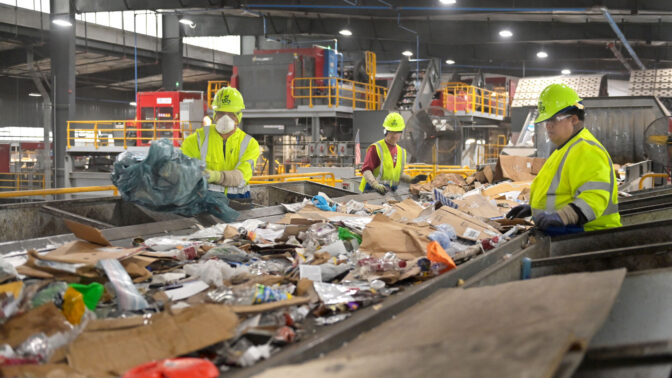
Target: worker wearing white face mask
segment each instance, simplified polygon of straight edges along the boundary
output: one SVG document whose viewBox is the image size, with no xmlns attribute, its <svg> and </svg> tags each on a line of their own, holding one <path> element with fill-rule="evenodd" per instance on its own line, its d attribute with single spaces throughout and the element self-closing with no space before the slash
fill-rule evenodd
<svg viewBox="0 0 672 378">
<path fill-rule="evenodd" d="M 202 128 L 185 139 L 182 145 L 182 152 L 186 155 L 193 158 L 199 158 L 204 161 L 209 184 L 209 189 L 226 193 L 229 198 L 250 198 L 250 192 L 248 183 L 252 176 L 257 159 L 260 153 L 258 142 L 239 128 L 242 117 L 242 112 L 245 108 L 242 95 L 237 89 L 230 87 L 224 87 L 217 92 L 213 101 L 212 106 L 215 112 L 214 119 L 214 124 Z"/>
</svg>

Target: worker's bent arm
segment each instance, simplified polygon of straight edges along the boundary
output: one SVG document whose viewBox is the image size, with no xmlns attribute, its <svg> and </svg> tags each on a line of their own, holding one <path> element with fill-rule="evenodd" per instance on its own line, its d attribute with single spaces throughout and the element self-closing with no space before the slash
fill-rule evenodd
<svg viewBox="0 0 672 378">
<path fill-rule="evenodd" d="M 611 166 L 607 153 L 597 146 L 582 142 L 573 149 L 568 157 L 563 174 L 567 175 L 574 198 L 572 204 L 579 208 L 589 222 L 603 215 L 609 204 L 610 195 L 613 189 L 612 182 L 613 169 Z"/>
</svg>

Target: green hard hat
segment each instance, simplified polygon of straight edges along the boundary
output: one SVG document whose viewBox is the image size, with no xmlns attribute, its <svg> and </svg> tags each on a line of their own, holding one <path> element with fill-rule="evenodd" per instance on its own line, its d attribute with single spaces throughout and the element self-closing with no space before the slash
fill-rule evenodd
<svg viewBox="0 0 672 378">
<path fill-rule="evenodd" d="M 383 126 L 386 130 L 394 132 L 399 132 L 403 131 L 405 127 L 405 123 L 403 117 L 399 113 L 393 112 L 387 115 L 383 122 Z"/>
<path fill-rule="evenodd" d="M 235 88 L 231 87 L 223 87 L 216 93 L 212 103 L 212 109 L 216 112 L 228 112 L 236 114 L 239 122 L 242 120 L 242 111 L 245 107 L 242 94 Z"/>
<path fill-rule="evenodd" d="M 582 100 L 572 88 L 564 84 L 551 84 L 544 89 L 539 96 L 538 105 L 539 116 L 533 121 L 536 123 L 545 121 L 551 118 L 559 112 L 569 107 L 577 107 L 582 110 L 584 106 L 580 103 Z"/>
</svg>

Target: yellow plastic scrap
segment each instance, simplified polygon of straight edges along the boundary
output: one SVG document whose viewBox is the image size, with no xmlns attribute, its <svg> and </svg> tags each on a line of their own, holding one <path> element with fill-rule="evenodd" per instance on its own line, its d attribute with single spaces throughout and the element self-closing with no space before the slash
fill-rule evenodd
<svg viewBox="0 0 672 378">
<path fill-rule="evenodd" d="M 79 291 L 69 286 L 64 295 L 63 309 L 62 311 L 64 315 L 69 322 L 74 325 L 78 325 L 80 323 L 83 316 L 86 310 L 86 308 L 83 295 Z"/>
</svg>

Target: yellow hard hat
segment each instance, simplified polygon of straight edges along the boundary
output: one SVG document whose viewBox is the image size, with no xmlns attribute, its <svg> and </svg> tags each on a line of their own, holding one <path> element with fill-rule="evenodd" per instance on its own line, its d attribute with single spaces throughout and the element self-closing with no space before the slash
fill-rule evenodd
<svg viewBox="0 0 672 378">
<path fill-rule="evenodd" d="M 394 132 L 402 132 L 405 128 L 405 123 L 403 117 L 399 113 L 393 112 L 387 115 L 383 123 L 383 126 L 386 130 Z"/>
<path fill-rule="evenodd" d="M 575 107 L 583 110 L 582 100 L 572 88 L 564 84 L 551 84 L 544 89 L 541 93 L 538 102 L 538 108 L 539 114 L 534 122 L 537 123 L 545 121 L 551 118 L 556 114 L 568 108 Z"/>
<path fill-rule="evenodd" d="M 216 93 L 212 103 L 212 109 L 216 112 L 228 112 L 236 114 L 239 122 L 242 120 L 242 111 L 245 107 L 242 94 L 235 88 L 231 87 L 223 87 Z"/>
</svg>

